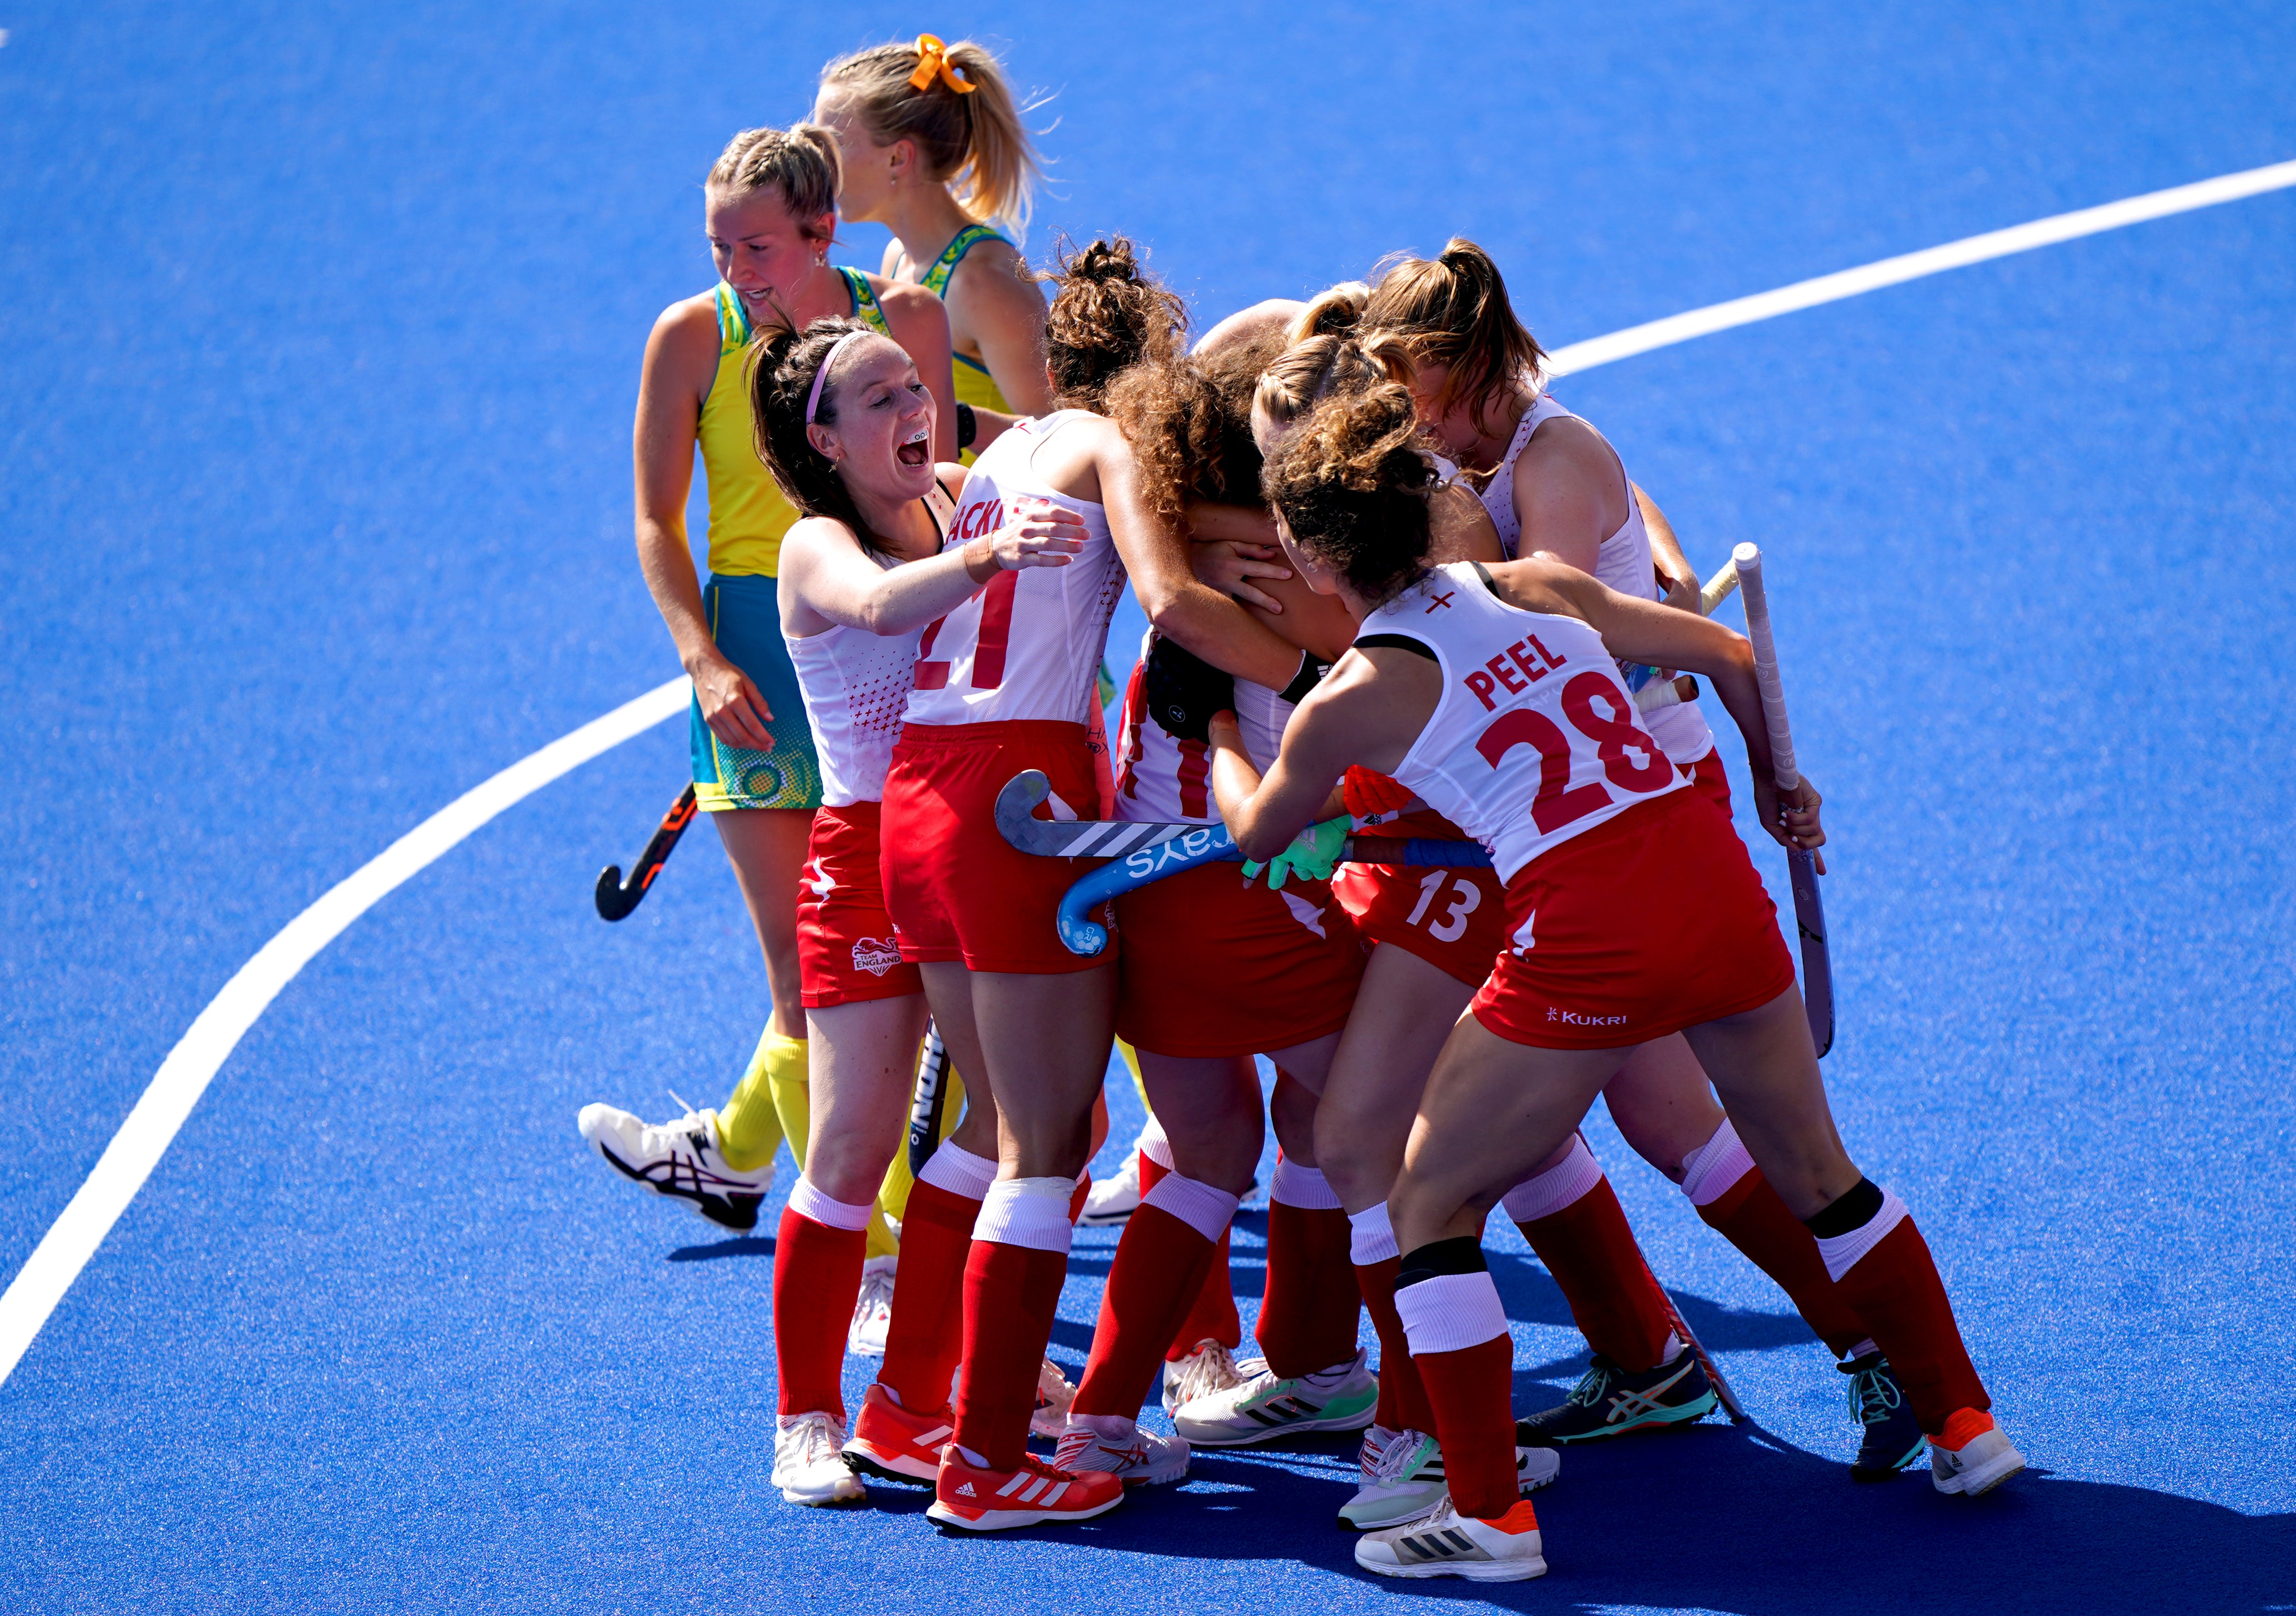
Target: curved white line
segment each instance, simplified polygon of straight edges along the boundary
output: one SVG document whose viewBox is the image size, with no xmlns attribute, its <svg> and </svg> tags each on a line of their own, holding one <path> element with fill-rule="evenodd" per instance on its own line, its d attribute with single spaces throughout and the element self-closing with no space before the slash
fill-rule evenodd
<svg viewBox="0 0 2296 1616">
<path fill-rule="evenodd" d="M 682 677 L 618 708 L 499 773 L 429 817 L 303 911 L 233 976 L 172 1050 L 79 1189 L 0 1299 L 0 1384 L 4 1382 L 66 1292 L 139 1190 L 224 1062 L 271 1001 L 320 950 L 377 902 L 496 816 L 566 773 L 685 708 L 690 685 Z M 2046 218 L 1672 316 L 1557 349 L 1549 357 L 1552 374 L 1578 372 L 1682 341 L 1948 270 L 2119 227 L 2296 185 L 2296 161 L 2289 161 Z"/>
<path fill-rule="evenodd" d="M 433 814 L 317 899 L 273 938 L 228 980 L 172 1050 L 88 1176 L 0 1300 L 0 1383 L 4 1382 L 61 1299 L 149 1176 L 227 1056 L 280 991 L 332 940 L 381 899 L 496 816 L 564 774 L 686 708 L 691 685 L 682 676 L 594 719 L 491 777 Z"/>
</svg>

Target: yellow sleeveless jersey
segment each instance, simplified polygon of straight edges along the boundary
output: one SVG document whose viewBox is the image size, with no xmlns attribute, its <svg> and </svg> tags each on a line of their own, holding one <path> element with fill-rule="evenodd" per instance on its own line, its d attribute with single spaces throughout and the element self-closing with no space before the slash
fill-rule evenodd
<svg viewBox="0 0 2296 1616">
<path fill-rule="evenodd" d="M 957 402 L 1008 414 L 1014 413 L 982 362 L 957 352 L 954 357 L 954 392 Z M 945 302 L 949 281 L 957 265 L 972 247 L 988 239 L 1013 242 L 986 225 L 973 224 L 958 232 L 922 278 L 921 284 Z M 969 449 L 962 458 L 969 464 L 973 458 Z"/>
<path fill-rule="evenodd" d="M 797 516 L 757 455 L 753 438 L 753 417 L 744 372 L 745 351 L 753 333 L 740 298 L 722 281 L 714 292 L 721 353 L 712 387 L 700 411 L 697 435 L 705 473 L 708 511 L 706 530 L 708 565 L 713 576 L 776 575 L 781 540 Z M 840 266 L 856 316 L 890 337 L 890 327 L 865 274 Z"/>
</svg>

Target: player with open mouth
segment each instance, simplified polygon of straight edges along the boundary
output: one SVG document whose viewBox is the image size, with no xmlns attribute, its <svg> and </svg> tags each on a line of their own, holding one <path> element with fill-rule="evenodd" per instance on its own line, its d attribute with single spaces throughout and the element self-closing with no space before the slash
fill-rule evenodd
<svg viewBox="0 0 2296 1616">
<path fill-rule="evenodd" d="M 1030 510 L 958 546 L 943 548 L 964 468 L 931 461 L 935 404 L 904 349 L 857 322 L 818 321 L 800 333 L 776 327 L 758 342 L 749 375 L 758 456 L 801 516 L 783 540 L 778 587 L 781 623 L 822 767 L 822 808 L 814 817 L 795 913 L 810 1068 L 810 1132 L 777 1236 L 773 1281 L 780 1410 L 772 1479 L 791 1503 L 827 1504 L 860 1500 L 865 1491 L 848 1460 L 840 1376 L 873 1205 L 901 1130 L 926 1009 L 916 966 L 902 961 L 879 879 L 880 823 L 885 774 L 913 677 L 921 629 L 1010 570 L 1065 567 L 1083 547 L 1083 527 L 1066 512 Z M 869 1398 L 931 1410 L 944 1404 L 954 1362 L 953 1315 L 963 1244 L 930 1239 L 926 1217 L 908 1276 L 895 1297 L 884 1373 Z M 993 1170 L 996 1115 L 979 1089 L 961 1125 L 936 1153 L 912 1200 L 955 1202 Z M 902 1448 L 851 1456 L 862 1467 L 914 1479 L 931 1476 L 933 1459 Z"/>
<path fill-rule="evenodd" d="M 1213 790 L 1246 856 L 1273 854 L 1314 818 L 1351 764 L 1389 775 L 1486 844 L 1506 889 L 1509 943 L 1436 1062 L 1389 1205 L 1401 1256 L 1396 1300 L 1438 1427 L 1450 1497 L 1426 1517 L 1359 1539 L 1357 1563 L 1385 1575 L 1514 1580 L 1546 1570 L 1535 1511 L 1518 1493 L 1508 1325 L 1479 1248 L 1483 1218 L 1503 1194 L 1566 1144 L 1587 1106 L 1633 1046 L 1684 1031 L 1778 1193 L 1816 1235 L 1828 1267 L 1890 1359 L 1934 1450 L 1939 1490 L 1980 1494 L 2017 1473 L 2024 1461 L 1995 1423 L 1926 1247 L 1902 1203 L 1863 1177 L 1839 1144 L 1775 914 L 1727 819 L 1680 775 L 1636 714 L 1618 658 L 1706 674 L 1746 739 L 1760 820 L 1781 842 L 1822 845 L 1814 790 L 1770 786 L 1771 754 L 1746 641 L 1707 619 L 1624 595 L 1550 560 L 1430 566 L 1428 502 L 1439 482 L 1406 389 L 1391 384 L 1325 401 L 1272 458 L 1267 483 L 1294 566 L 1357 613 L 1366 632 L 1296 714 L 1273 769 L 1259 775 L 1230 715 L 1215 721 Z"/>
</svg>

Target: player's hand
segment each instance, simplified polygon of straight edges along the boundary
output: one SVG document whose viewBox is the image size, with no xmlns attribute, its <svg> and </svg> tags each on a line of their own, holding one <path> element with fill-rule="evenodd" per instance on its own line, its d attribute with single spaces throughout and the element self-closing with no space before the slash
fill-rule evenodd
<svg viewBox="0 0 2296 1616">
<path fill-rule="evenodd" d="M 1174 641 L 1160 635 L 1151 648 L 1144 673 L 1144 699 L 1148 713 L 1166 732 L 1177 739 L 1208 742 L 1210 720 L 1218 713 L 1234 708 L 1234 678 L 1189 652 Z"/>
<path fill-rule="evenodd" d="M 1814 852 L 1818 874 L 1825 873 L 1824 859 L 1816 850 L 1824 846 L 1827 839 L 1820 819 L 1822 798 L 1808 777 L 1801 778 L 1792 792 L 1780 792 L 1772 783 L 1756 782 L 1757 809 L 1767 831 L 1780 845 Z"/>
<path fill-rule="evenodd" d="M 1695 575 L 1685 578 L 1670 577 L 1661 570 L 1654 568 L 1657 585 L 1662 592 L 1662 603 L 1667 606 L 1701 615 L 1702 609 L 1702 584 Z"/>
<path fill-rule="evenodd" d="M 1201 582 L 1241 603 L 1281 615 L 1283 604 L 1251 584 L 1250 578 L 1288 579 L 1294 574 L 1283 563 L 1280 547 L 1231 540 L 1197 541 L 1190 546 L 1192 569 Z"/>
<path fill-rule="evenodd" d="M 1264 868 L 1267 873 L 1267 886 L 1272 890 L 1280 890 L 1292 875 L 1319 881 L 1329 881 L 1345 848 L 1349 823 L 1343 818 L 1332 818 L 1307 827 L 1281 852 L 1269 861 L 1247 861 L 1243 872 L 1247 879 L 1257 876 Z"/>
<path fill-rule="evenodd" d="M 705 724 L 718 740 L 734 748 L 770 752 L 775 743 L 769 726 L 773 717 L 764 697 L 741 669 L 719 654 L 701 662 L 693 673 L 693 689 Z"/>
<path fill-rule="evenodd" d="M 1040 500 L 1021 501 L 1004 524 L 995 531 L 968 543 L 967 569 L 978 578 L 992 570 L 1016 570 L 1032 567 L 1065 567 L 1084 547 L 1089 536 L 1079 513 Z"/>
</svg>

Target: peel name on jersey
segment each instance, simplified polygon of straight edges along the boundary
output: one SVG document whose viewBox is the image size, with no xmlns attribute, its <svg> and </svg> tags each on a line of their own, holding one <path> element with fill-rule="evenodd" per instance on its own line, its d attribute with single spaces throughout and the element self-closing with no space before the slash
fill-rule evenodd
<svg viewBox="0 0 2296 1616">
<path fill-rule="evenodd" d="M 1525 692 L 1534 684 L 1567 666 L 1568 658 L 1558 658 L 1532 634 L 1508 646 L 1463 677 L 1462 684 L 1475 695 L 1487 710 L 1497 710 L 1494 693 L 1502 688 L 1511 694 Z M 1535 652 L 1538 660 L 1534 661 L 1526 652 Z"/>
</svg>

